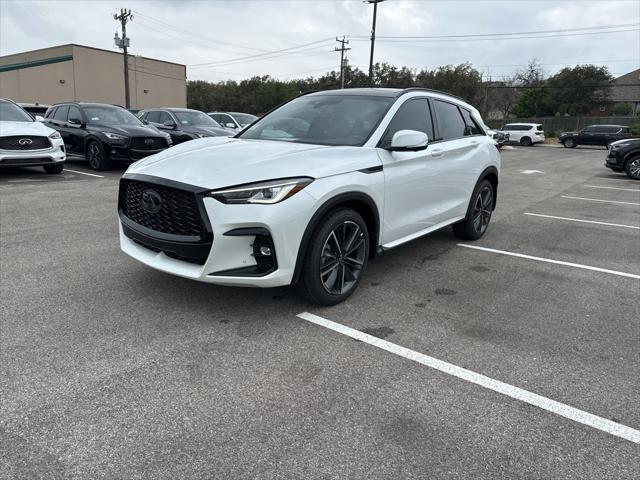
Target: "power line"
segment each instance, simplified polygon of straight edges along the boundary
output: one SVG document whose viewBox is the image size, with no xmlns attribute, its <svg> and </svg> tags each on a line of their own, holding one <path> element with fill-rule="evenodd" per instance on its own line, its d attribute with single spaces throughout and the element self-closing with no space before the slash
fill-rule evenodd
<svg viewBox="0 0 640 480">
<path fill-rule="evenodd" d="M 319 40 L 317 41 L 273 51 L 267 53 L 237 58 L 236 59 L 222 60 L 214 62 L 209 62 L 197 64 L 192 64 L 187 66 L 197 69 L 208 66 L 216 66 L 236 64 L 260 59 L 271 58 L 292 54 L 304 52 L 310 50 L 299 50 L 302 48 L 316 45 L 312 50 L 322 47 L 329 46 L 329 42 L 333 42 L 333 38 Z M 321 44 L 327 44 L 325 45 L 319 45 Z"/>
</svg>

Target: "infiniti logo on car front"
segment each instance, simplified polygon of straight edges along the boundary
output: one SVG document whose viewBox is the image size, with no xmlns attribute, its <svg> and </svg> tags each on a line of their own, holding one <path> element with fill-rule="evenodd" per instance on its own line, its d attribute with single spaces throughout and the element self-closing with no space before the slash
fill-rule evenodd
<svg viewBox="0 0 640 480">
<path fill-rule="evenodd" d="M 33 143 L 32 139 L 28 138 L 22 138 L 18 140 L 19 145 L 25 146 L 26 145 L 30 145 Z"/>
<path fill-rule="evenodd" d="M 147 145 L 152 145 L 154 143 L 154 139 L 152 138 L 148 138 L 144 140 L 144 143 Z"/>
<path fill-rule="evenodd" d="M 157 213 L 161 210 L 162 206 L 162 197 L 156 191 L 152 190 L 145 190 L 142 194 L 140 202 L 143 209 L 150 213 Z"/>
</svg>

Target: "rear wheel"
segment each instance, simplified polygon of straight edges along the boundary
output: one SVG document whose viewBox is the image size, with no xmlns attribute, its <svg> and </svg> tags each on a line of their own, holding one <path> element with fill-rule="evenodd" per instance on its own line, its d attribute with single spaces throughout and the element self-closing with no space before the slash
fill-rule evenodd
<svg viewBox="0 0 640 480">
<path fill-rule="evenodd" d="M 628 160 L 625 166 L 625 171 L 627 175 L 631 178 L 635 180 L 640 180 L 640 156 L 635 157 Z"/>
<path fill-rule="evenodd" d="M 60 162 L 52 165 L 47 165 L 43 166 L 44 169 L 47 174 L 59 174 L 63 171 L 64 167 L 64 162 Z"/>
<path fill-rule="evenodd" d="M 576 141 L 572 138 L 568 138 L 563 141 L 563 146 L 566 148 L 575 148 L 576 146 Z"/>
<path fill-rule="evenodd" d="M 527 136 L 525 136 L 520 139 L 520 145 L 525 146 L 531 146 L 533 143 L 531 138 Z"/>
<path fill-rule="evenodd" d="M 86 157 L 92 169 L 99 171 L 104 170 L 108 170 L 111 166 L 103 147 L 101 143 L 97 141 L 93 140 L 87 144 L 86 149 Z"/>
<path fill-rule="evenodd" d="M 470 201 L 465 219 L 453 225 L 453 230 L 456 236 L 466 240 L 476 240 L 483 236 L 487 229 L 493 212 L 495 194 L 493 184 L 484 178 L 476 187 Z"/>
<path fill-rule="evenodd" d="M 315 230 L 305 256 L 300 281 L 297 286 L 301 294 L 312 302 L 323 305 L 334 305 L 347 299 L 356 289 L 367 266 L 369 247 L 369 236 L 367 226 L 363 219 L 355 210 L 343 208 L 327 215 L 319 224 Z"/>
</svg>

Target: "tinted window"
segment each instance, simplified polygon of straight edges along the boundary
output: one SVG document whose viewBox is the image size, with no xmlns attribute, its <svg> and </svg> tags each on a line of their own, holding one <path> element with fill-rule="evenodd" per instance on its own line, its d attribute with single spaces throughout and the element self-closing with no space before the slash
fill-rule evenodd
<svg viewBox="0 0 640 480">
<path fill-rule="evenodd" d="M 542 131 L 543 129 L 543 125 L 539 124 L 540 125 L 535 125 L 534 128 L 539 131 Z"/>
<path fill-rule="evenodd" d="M 221 121 L 221 115 L 219 114 L 210 114 L 209 116 L 217 122 L 220 123 Z"/>
<path fill-rule="evenodd" d="M 235 123 L 232 118 L 228 115 L 221 115 L 220 118 L 220 123 L 224 126 L 226 126 L 228 124 L 233 124 L 235 127 Z"/>
<path fill-rule="evenodd" d="M 80 110 L 77 106 L 73 105 L 69 106 L 68 115 L 68 119 L 74 119 L 78 120 L 82 123 L 82 114 Z"/>
<path fill-rule="evenodd" d="M 149 122 L 158 123 L 159 121 L 160 116 L 160 112 L 158 111 L 151 111 L 147 113 L 146 120 Z"/>
<path fill-rule="evenodd" d="M 62 106 L 58 107 L 54 114 L 53 119 L 66 122 L 69 109 L 69 106 L 64 105 L 66 106 Z"/>
<path fill-rule="evenodd" d="M 594 129 L 597 127 L 591 126 L 590 127 L 586 127 L 584 130 L 585 133 L 595 133 L 596 130 Z"/>
<path fill-rule="evenodd" d="M 191 110 L 189 111 L 175 111 L 174 114 L 180 124 L 184 126 L 197 126 L 214 127 L 218 127 L 218 124 L 212 118 L 200 111 Z"/>
<path fill-rule="evenodd" d="M 439 132 L 442 140 L 454 139 L 464 136 L 466 126 L 463 118 L 457 106 L 450 103 L 436 100 L 434 101 L 435 109 L 438 119 Z"/>
<path fill-rule="evenodd" d="M 18 106 L 10 102 L 4 101 L 0 101 L 0 121 L 32 122 L 34 120 L 31 116 Z"/>
<path fill-rule="evenodd" d="M 405 102 L 396 113 L 390 123 L 386 133 L 381 143 L 382 148 L 390 146 L 394 134 L 401 130 L 416 130 L 427 134 L 430 140 L 434 139 L 434 135 L 428 100 L 424 99 L 413 99 Z"/>
<path fill-rule="evenodd" d="M 260 119 L 240 134 L 241 138 L 285 141 L 311 144 L 341 146 L 362 146 L 396 99 L 389 97 L 339 94 L 339 95 L 324 94 L 322 95 L 311 95 L 299 97 L 273 111 Z"/>
<path fill-rule="evenodd" d="M 461 110 L 465 122 L 466 128 L 466 135 L 472 135 L 483 134 L 473 118 L 471 117 L 471 113 L 467 110 L 462 108 Z"/>
<path fill-rule="evenodd" d="M 521 130 L 521 126 L 516 124 L 508 124 L 510 125 L 506 125 L 500 130 L 507 131 L 519 131 Z"/>
<path fill-rule="evenodd" d="M 159 118 L 158 123 L 163 124 L 163 126 L 165 122 L 174 122 L 173 119 L 170 114 L 164 111 L 160 111 L 162 112 L 159 112 Z"/>
<path fill-rule="evenodd" d="M 232 112 L 232 114 L 237 122 L 239 123 L 241 127 L 243 127 L 250 124 L 254 122 L 259 117 L 249 114 Z"/>
</svg>

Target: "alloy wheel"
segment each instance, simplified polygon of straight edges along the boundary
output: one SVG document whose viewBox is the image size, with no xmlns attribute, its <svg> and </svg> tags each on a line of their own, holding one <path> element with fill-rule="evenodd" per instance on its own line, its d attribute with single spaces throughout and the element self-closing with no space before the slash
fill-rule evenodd
<svg viewBox="0 0 640 480">
<path fill-rule="evenodd" d="M 101 154 L 99 148 L 95 143 L 90 143 L 88 150 L 88 160 L 91 167 L 95 169 L 99 168 L 101 161 Z"/>
<path fill-rule="evenodd" d="M 350 290 L 356 284 L 361 272 L 367 254 L 365 237 L 364 233 L 358 224 L 350 220 L 342 223 L 332 230 L 325 241 L 320 258 L 320 281 L 328 293 L 340 295 Z"/>
<path fill-rule="evenodd" d="M 473 221 L 473 226 L 475 231 L 482 234 L 487 229 L 492 214 L 493 202 L 493 194 L 492 189 L 488 186 L 484 186 L 478 195 L 474 206 Z"/>
<path fill-rule="evenodd" d="M 630 162 L 628 169 L 632 177 L 636 178 L 640 178 L 640 157 L 632 160 Z"/>
</svg>

